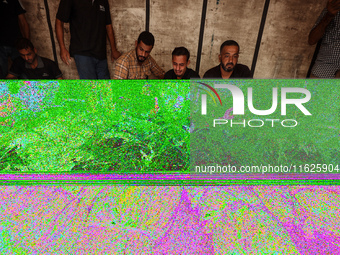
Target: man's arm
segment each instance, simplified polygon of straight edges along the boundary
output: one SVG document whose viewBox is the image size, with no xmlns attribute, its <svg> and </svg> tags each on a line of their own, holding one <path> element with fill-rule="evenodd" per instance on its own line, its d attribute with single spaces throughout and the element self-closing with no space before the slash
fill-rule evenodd
<svg viewBox="0 0 340 255">
<path fill-rule="evenodd" d="M 311 46 L 315 44 L 322 38 L 329 23 L 334 19 L 335 15 L 339 12 L 340 8 L 340 0 L 328 0 L 327 5 L 327 12 L 321 20 L 311 31 L 309 35 L 308 42 Z"/>
<path fill-rule="evenodd" d="M 71 58 L 69 53 L 65 46 L 64 39 L 64 22 L 58 19 L 56 19 L 56 21 L 55 26 L 57 39 L 60 47 L 60 56 L 63 62 L 68 65 L 70 64 L 69 61 L 71 61 Z"/>
<path fill-rule="evenodd" d="M 121 57 L 116 61 L 115 66 L 113 78 L 116 79 L 128 79 L 129 71 L 129 67 L 128 60 L 124 59 L 123 58 L 125 57 Z"/>
<path fill-rule="evenodd" d="M 8 73 L 6 77 L 6 79 L 16 79 L 17 77 L 12 74 Z"/>
<path fill-rule="evenodd" d="M 157 63 L 155 61 L 151 56 L 149 56 L 151 63 L 152 61 L 151 71 L 154 75 L 160 79 L 164 79 L 165 72 L 164 71 L 161 67 L 159 67 Z"/>
<path fill-rule="evenodd" d="M 18 19 L 20 30 L 22 34 L 23 37 L 29 39 L 30 39 L 30 31 L 29 26 L 24 14 L 20 14 L 19 16 L 18 14 Z"/>
<path fill-rule="evenodd" d="M 107 36 L 109 40 L 111 48 L 111 59 L 112 63 L 115 59 L 118 59 L 121 55 L 121 53 L 116 49 L 115 42 L 114 34 L 112 24 L 107 24 L 109 25 L 106 25 Z"/>
</svg>

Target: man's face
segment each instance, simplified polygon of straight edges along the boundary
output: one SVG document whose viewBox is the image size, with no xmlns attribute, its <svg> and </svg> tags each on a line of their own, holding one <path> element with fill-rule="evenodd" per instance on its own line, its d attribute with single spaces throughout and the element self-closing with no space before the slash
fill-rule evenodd
<svg viewBox="0 0 340 255">
<path fill-rule="evenodd" d="M 235 66 L 237 63 L 239 55 L 239 49 L 237 46 L 231 45 L 233 46 L 224 46 L 220 55 L 219 54 L 219 59 L 222 67 L 224 71 L 229 72 L 233 71 Z"/>
<path fill-rule="evenodd" d="M 36 49 L 26 48 L 28 49 L 23 49 L 19 50 L 20 55 L 28 64 L 32 64 L 36 59 Z"/>
<path fill-rule="evenodd" d="M 141 41 L 138 44 L 136 40 L 136 53 L 137 59 L 140 63 L 144 62 L 149 55 L 153 47 L 145 44 Z"/>
<path fill-rule="evenodd" d="M 191 60 L 187 61 L 187 56 L 185 55 L 175 56 L 175 54 L 172 58 L 173 68 L 175 73 L 178 78 L 182 78 L 185 73 L 190 62 L 190 61 Z"/>
</svg>

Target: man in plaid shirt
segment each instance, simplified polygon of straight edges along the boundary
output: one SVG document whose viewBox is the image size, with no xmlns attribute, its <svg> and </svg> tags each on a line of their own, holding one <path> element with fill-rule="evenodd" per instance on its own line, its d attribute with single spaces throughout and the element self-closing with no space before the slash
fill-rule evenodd
<svg viewBox="0 0 340 255">
<path fill-rule="evenodd" d="M 154 45 L 154 36 L 150 32 L 144 31 L 139 36 L 137 41 L 135 42 L 136 48 L 122 55 L 116 62 L 114 73 L 114 79 L 146 79 L 152 74 L 159 78 L 159 79 L 163 79 L 165 73 L 163 69 L 159 67 L 155 61 L 150 55 L 150 53 Z"/>
</svg>

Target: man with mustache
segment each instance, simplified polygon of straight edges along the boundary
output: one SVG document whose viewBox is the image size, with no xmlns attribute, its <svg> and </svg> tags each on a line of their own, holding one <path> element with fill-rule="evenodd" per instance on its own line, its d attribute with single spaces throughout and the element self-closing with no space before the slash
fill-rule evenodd
<svg viewBox="0 0 340 255">
<path fill-rule="evenodd" d="M 16 48 L 21 56 L 14 60 L 12 65 L 5 79 L 32 79 L 36 80 L 45 79 L 62 79 L 62 74 L 60 70 L 55 62 L 49 59 L 39 56 L 36 49 L 33 45 L 31 41 L 25 38 L 23 38 L 18 40 Z"/>
<path fill-rule="evenodd" d="M 237 42 L 232 40 L 227 40 L 221 45 L 220 50 L 219 58 L 220 64 L 217 66 L 208 70 L 204 75 L 203 78 L 211 78 L 228 79 L 249 78 L 253 78 L 253 74 L 247 66 L 241 64 L 237 64 L 239 55 L 239 46 Z"/>
<path fill-rule="evenodd" d="M 154 59 L 150 55 L 154 45 L 154 36 L 150 32 L 144 31 L 139 35 L 138 39 L 135 43 L 136 48 L 122 55 L 116 62 L 114 73 L 114 79 L 146 79 L 152 74 L 160 79 L 164 79 L 164 70 L 158 66 Z"/>
</svg>

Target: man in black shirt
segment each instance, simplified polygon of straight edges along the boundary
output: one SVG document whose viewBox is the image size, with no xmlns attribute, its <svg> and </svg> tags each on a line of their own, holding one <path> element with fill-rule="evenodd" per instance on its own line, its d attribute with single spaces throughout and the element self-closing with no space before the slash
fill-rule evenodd
<svg viewBox="0 0 340 255">
<path fill-rule="evenodd" d="M 165 74 L 164 79 L 185 79 L 196 78 L 200 78 L 200 76 L 193 70 L 187 67 L 190 63 L 190 54 L 188 50 L 184 47 L 176 47 L 172 53 L 172 57 L 173 69 L 170 70 Z"/>
<path fill-rule="evenodd" d="M 117 59 L 121 54 L 116 50 L 114 34 L 111 22 L 110 10 L 108 0 L 61 0 L 56 17 L 56 33 L 60 48 L 60 57 L 65 64 L 69 65 L 70 57 L 74 57 L 80 79 L 110 79 L 110 76 L 107 63 L 106 40 L 107 35 L 111 48 L 111 60 Z M 70 23 L 70 28 L 71 38 L 69 51 L 66 49 L 64 41 L 64 23 Z"/>
<path fill-rule="evenodd" d="M 30 35 L 29 25 L 28 24 L 25 17 L 25 11 L 21 4 L 18 0 L 7 0 L 5 1 L 0 1 L 0 79 L 5 78 L 8 72 L 8 58 L 11 58 L 12 61 L 19 56 L 19 54 L 15 46 L 16 40 L 23 37 L 29 39 Z"/>
<path fill-rule="evenodd" d="M 7 79 L 18 79 L 16 78 L 25 79 L 32 79 L 36 80 L 43 79 L 62 79 L 62 74 L 55 62 L 51 60 L 41 57 L 37 55 L 37 51 L 29 40 L 25 38 L 23 38 L 18 41 L 17 46 L 17 50 L 19 51 L 20 57 L 16 58 L 13 63 L 6 78 Z"/>
<path fill-rule="evenodd" d="M 203 78 L 207 78 L 216 79 L 216 78 L 221 79 L 249 78 L 253 78 L 253 75 L 247 66 L 241 64 L 237 64 L 239 55 L 239 46 L 237 42 L 232 40 L 228 40 L 221 44 L 219 57 L 220 65 L 210 69 L 204 74 Z"/>
</svg>

